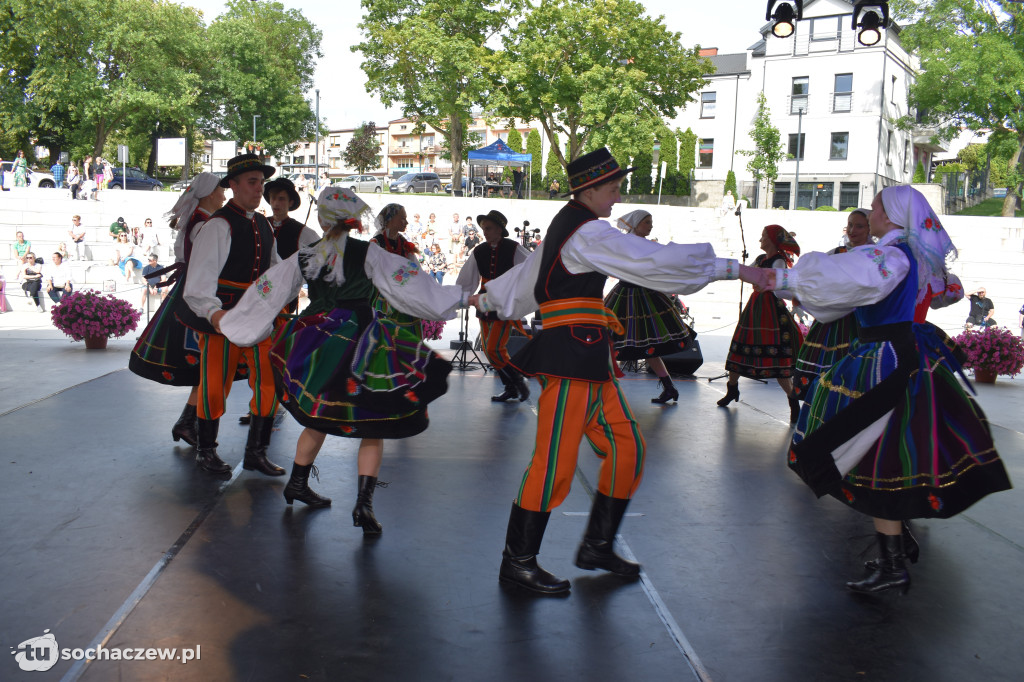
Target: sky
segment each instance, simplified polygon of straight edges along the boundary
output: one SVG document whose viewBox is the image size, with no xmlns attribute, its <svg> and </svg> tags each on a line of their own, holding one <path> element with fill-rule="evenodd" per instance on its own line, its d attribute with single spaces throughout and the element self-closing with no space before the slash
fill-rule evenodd
<svg viewBox="0 0 1024 682">
<path fill-rule="evenodd" d="M 363 40 L 357 25 L 361 18 L 360 0 L 279 0 L 287 9 L 297 9 L 324 33 L 320 48 L 324 55 L 315 66 L 314 87 L 320 90 L 320 117 L 330 129 L 351 128 L 372 120 L 378 125 L 402 115 L 398 107 L 387 108 L 373 95 L 365 92 L 366 79 L 360 68 L 361 55 L 348 49 Z M 719 47 L 720 53 L 741 52 L 759 39 L 758 30 L 764 23 L 766 0 L 720 0 L 716 2 L 689 0 L 641 0 L 649 16 L 665 15 L 664 21 L 669 30 L 681 33 L 683 46 Z M 219 0 L 178 0 L 179 4 L 189 5 L 200 9 L 208 23 L 225 11 L 225 4 Z M 315 92 L 309 91 L 306 98 L 315 105 Z"/>
</svg>

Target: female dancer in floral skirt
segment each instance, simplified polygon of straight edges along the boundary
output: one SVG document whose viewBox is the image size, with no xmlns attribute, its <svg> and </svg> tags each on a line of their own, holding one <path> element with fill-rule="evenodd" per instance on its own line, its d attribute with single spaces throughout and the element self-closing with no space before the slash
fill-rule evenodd
<svg viewBox="0 0 1024 682">
<path fill-rule="evenodd" d="M 791 423 L 795 423 L 799 413 L 799 402 L 793 394 L 791 379 L 795 362 L 802 340 L 799 328 L 785 302 L 770 292 L 754 291 L 742 311 L 730 345 L 730 352 L 724 369 L 729 373 L 726 396 L 716 403 L 722 407 L 739 398 L 738 381 L 739 376 L 756 379 L 776 378 L 789 400 Z M 755 260 L 754 268 L 785 268 L 793 265 L 793 255 L 800 255 L 800 247 L 789 233 L 779 225 L 769 225 L 763 229 L 760 245 L 764 253 Z"/>
<path fill-rule="evenodd" d="M 625 331 L 622 336 L 616 335 L 614 343 L 617 359 L 622 362 L 644 359 L 658 378 L 663 390 L 659 396 L 652 399 L 652 403 L 662 404 L 678 399 L 678 392 L 674 387 L 664 362 L 660 356 L 677 352 L 685 346 L 688 340 L 696 336 L 695 332 L 684 323 L 668 295 L 624 281 L 619 281 L 605 298 L 605 306 L 614 312 L 620 321 Z M 646 238 L 654 227 L 651 213 L 643 210 L 635 210 L 618 218 L 618 227 L 628 234 Z"/>
<path fill-rule="evenodd" d="M 803 407 L 789 453 L 789 465 L 819 497 L 828 494 L 873 518 L 880 558 L 867 563 L 864 578 L 846 585 L 859 594 L 910 588 L 906 559 L 916 560 L 916 548 L 906 547 L 901 522 L 915 518 L 950 518 L 988 494 L 1012 487 L 995 448 L 986 417 L 956 377 L 963 376 L 960 363 L 931 325 L 914 323 L 915 306 L 933 291 L 948 292 L 945 259 L 956 250 L 924 196 L 909 186 L 886 187 L 873 201 L 870 228 L 879 243 L 836 255 L 808 254 L 791 270 L 746 271 L 740 274 L 758 288 L 797 298 L 815 317 L 827 322 L 854 311 L 859 331 L 847 354 L 819 377 Z"/>
<path fill-rule="evenodd" d="M 357 456 L 358 493 L 352 521 L 369 537 L 382 534 L 382 527 L 373 514 L 372 500 L 383 455 L 383 438 L 407 438 L 428 428 L 427 404 L 446 392 L 450 364 L 428 348 L 421 337 L 383 315 L 371 305 L 371 299 L 379 295 L 401 312 L 427 319 L 453 319 L 465 296 L 459 286 L 440 286 L 412 260 L 386 252 L 376 244 L 349 237 L 350 230 L 361 230 L 361 221 L 369 207 L 349 190 L 327 186 L 318 197 L 318 218 L 326 236 L 266 271 L 246 292 L 236 307 L 214 320 L 218 330 L 238 345 L 251 345 L 268 336 L 281 309 L 296 296 L 304 283 L 308 283 L 310 303 L 302 316 L 277 329 L 271 355 L 278 398 L 305 429 L 299 437 L 292 473 L 283 495 L 289 505 L 296 499 L 316 508 L 331 505 L 331 500 L 316 493 L 307 485 L 312 466 L 327 434 L 362 439 Z"/>
</svg>

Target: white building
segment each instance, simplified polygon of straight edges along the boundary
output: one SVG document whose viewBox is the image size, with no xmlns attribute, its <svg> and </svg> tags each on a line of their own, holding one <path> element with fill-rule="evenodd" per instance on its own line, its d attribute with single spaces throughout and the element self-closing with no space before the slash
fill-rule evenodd
<svg viewBox="0 0 1024 682">
<path fill-rule="evenodd" d="M 803 19 L 787 39 L 771 35 L 771 23 L 760 28 L 761 39 L 742 54 L 709 55 L 717 70 L 696 99 L 670 124 L 674 128 L 691 128 L 698 138 L 695 177 L 698 188 L 703 180 L 720 187 L 730 169 L 735 172 L 740 192 L 766 206 L 764 186 L 756 190 L 747 165 L 749 158 L 737 152 L 755 148 L 750 135 L 756 114 L 758 92 L 765 93 L 773 125 L 780 130 L 784 149 L 790 157 L 782 161 L 770 205 L 784 208 L 830 206 L 840 209 L 868 205 L 876 192 L 887 185 L 909 183 L 919 159 L 928 170 L 932 154 L 945 148 L 931 142 L 932 130 L 903 131 L 894 122 L 908 113 L 908 87 L 914 78 L 916 61 L 899 43 L 899 27 L 892 24 L 875 46 L 860 45 L 851 24 L 853 3 L 842 0 L 810 0 L 804 4 Z M 798 197 L 793 187 L 799 182 Z"/>
</svg>

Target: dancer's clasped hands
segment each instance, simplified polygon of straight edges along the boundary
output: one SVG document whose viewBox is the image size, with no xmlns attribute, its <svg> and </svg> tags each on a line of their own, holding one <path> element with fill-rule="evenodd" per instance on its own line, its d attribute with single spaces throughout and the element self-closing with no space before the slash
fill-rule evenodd
<svg viewBox="0 0 1024 682">
<path fill-rule="evenodd" d="M 775 270 L 742 265 L 740 266 L 739 278 L 743 281 L 752 284 L 756 290 L 760 292 L 774 290 L 776 286 Z"/>
</svg>

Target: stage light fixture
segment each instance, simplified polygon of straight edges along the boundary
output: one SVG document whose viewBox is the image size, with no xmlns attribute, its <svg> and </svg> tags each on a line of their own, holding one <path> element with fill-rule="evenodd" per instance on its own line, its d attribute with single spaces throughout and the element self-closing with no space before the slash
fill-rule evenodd
<svg viewBox="0 0 1024 682">
<path fill-rule="evenodd" d="M 795 22 L 802 19 L 803 0 L 780 0 L 769 0 L 766 12 L 766 20 L 773 21 L 772 34 L 781 38 L 789 37 L 795 30 Z"/>
<path fill-rule="evenodd" d="M 866 46 L 876 45 L 881 39 L 881 30 L 887 28 L 889 21 L 889 11 L 888 2 L 884 0 L 861 0 L 855 4 L 851 27 L 858 32 L 857 39 L 860 44 Z"/>
</svg>

